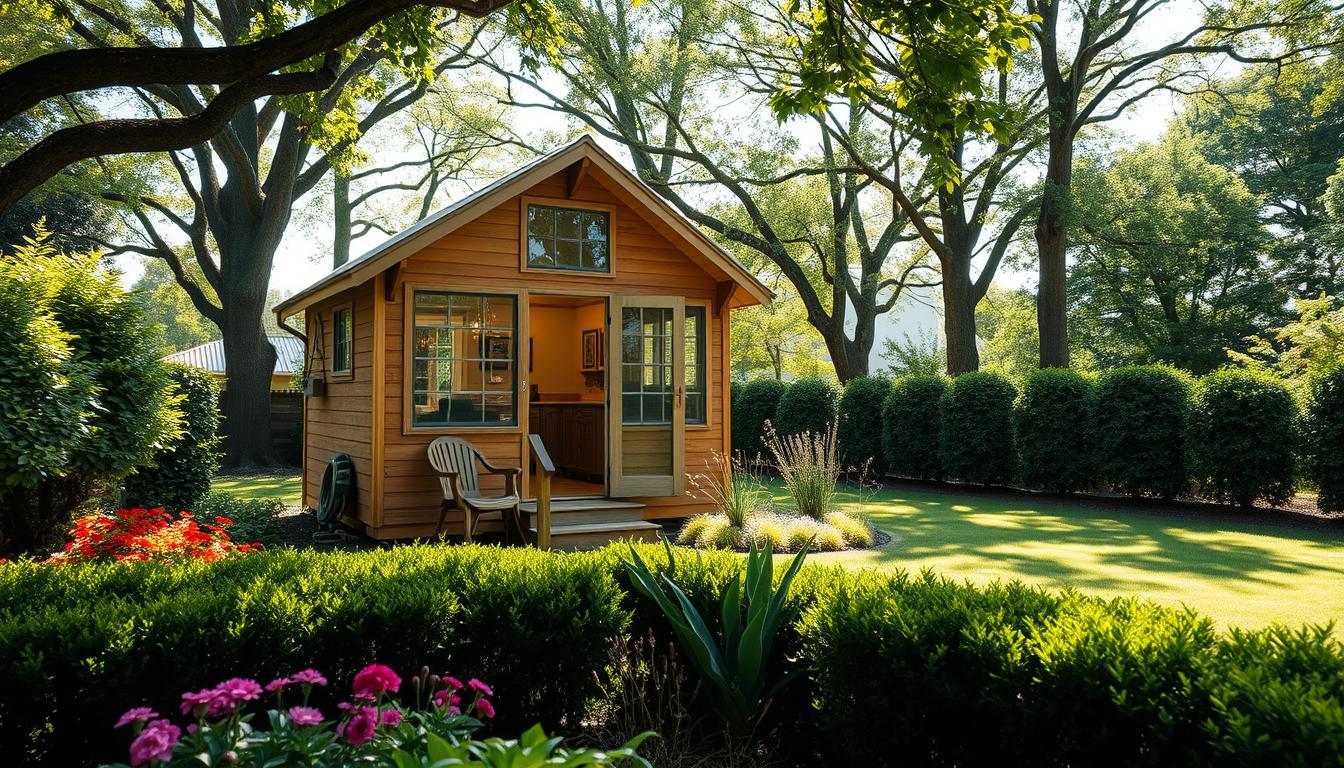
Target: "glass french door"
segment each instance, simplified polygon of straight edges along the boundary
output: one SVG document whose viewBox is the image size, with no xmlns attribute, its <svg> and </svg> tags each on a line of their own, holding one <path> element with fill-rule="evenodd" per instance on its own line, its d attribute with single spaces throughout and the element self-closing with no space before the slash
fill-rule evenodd
<svg viewBox="0 0 1344 768">
<path fill-rule="evenodd" d="M 609 301 L 607 331 L 610 492 L 613 496 L 675 496 L 685 492 L 685 401 L 685 305 L 683 297 L 615 296 Z"/>
</svg>

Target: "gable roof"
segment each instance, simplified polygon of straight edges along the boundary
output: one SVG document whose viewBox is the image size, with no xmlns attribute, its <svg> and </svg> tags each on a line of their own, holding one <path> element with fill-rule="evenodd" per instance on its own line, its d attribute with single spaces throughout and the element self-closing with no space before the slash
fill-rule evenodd
<svg viewBox="0 0 1344 768">
<path fill-rule="evenodd" d="M 618 184 L 632 206 L 648 210 L 657 227 L 685 243 L 688 252 L 721 270 L 751 298 L 746 304 L 769 304 L 775 295 L 739 262 L 601 147 L 588 134 L 583 136 L 521 167 L 423 219 L 360 256 L 348 262 L 274 307 L 276 314 L 283 319 L 316 302 L 347 289 L 364 283 L 378 273 L 449 234 L 490 210 L 576 163 L 586 159 Z"/>
<path fill-rule="evenodd" d="M 216 340 L 168 355 L 162 360 L 186 364 L 222 376 L 226 373 L 223 340 Z M 275 349 L 277 356 L 273 373 L 277 375 L 293 375 L 301 372 L 304 350 L 302 342 L 294 336 L 285 335 L 268 335 L 268 340 Z"/>
</svg>

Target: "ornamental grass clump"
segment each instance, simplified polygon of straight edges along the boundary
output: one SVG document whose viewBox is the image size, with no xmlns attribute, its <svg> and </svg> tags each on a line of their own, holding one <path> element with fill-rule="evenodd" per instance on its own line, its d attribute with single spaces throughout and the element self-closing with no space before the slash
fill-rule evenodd
<svg viewBox="0 0 1344 768">
<path fill-rule="evenodd" d="M 734 527 L 741 528 L 749 515 L 769 501 L 769 494 L 758 475 L 749 467 L 743 454 L 739 454 L 730 461 L 717 452 L 712 457 L 713 466 L 710 472 L 691 476 L 691 482 L 698 494 L 709 498 Z"/>
<path fill-rule="evenodd" d="M 780 435 L 770 423 L 766 423 L 766 444 L 774 459 L 775 466 L 793 500 L 798 513 L 817 520 L 833 509 L 837 485 L 842 469 L 836 451 L 836 423 L 832 419 L 831 426 L 820 432 L 806 431 L 794 434 Z"/>
</svg>

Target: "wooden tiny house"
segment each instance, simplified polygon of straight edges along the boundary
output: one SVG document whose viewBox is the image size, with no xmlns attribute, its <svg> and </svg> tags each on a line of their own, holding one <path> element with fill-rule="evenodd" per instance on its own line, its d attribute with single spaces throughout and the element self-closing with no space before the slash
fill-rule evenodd
<svg viewBox="0 0 1344 768">
<path fill-rule="evenodd" d="M 688 492 L 688 475 L 715 472 L 715 455 L 729 453 L 729 316 L 732 309 L 771 301 L 770 291 L 606 152 L 585 136 L 432 215 L 275 307 L 281 323 L 302 311 L 311 395 L 305 402 L 304 504 L 316 505 L 324 466 L 336 452 L 349 454 L 356 468 L 358 522 L 376 539 L 431 536 L 444 495 L 425 455 L 428 443 L 443 434 L 469 439 L 494 465 L 522 467 L 522 492 L 526 511 L 542 512 L 553 495 L 554 522 L 543 530 L 558 544 L 589 544 L 613 535 L 647 535 L 652 520 L 706 511 L 710 502 Z M 449 533 L 461 532 L 461 518 L 450 515 Z"/>
</svg>

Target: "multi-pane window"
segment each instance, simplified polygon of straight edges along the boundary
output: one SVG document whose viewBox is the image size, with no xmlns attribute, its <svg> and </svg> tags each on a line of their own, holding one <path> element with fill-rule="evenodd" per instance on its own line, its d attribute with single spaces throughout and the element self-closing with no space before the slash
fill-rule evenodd
<svg viewBox="0 0 1344 768">
<path fill-rule="evenodd" d="M 610 234 L 611 214 L 605 211 L 574 209 L 528 203 L 526 212 L 527 226 L 526 260 L 528 267 L 535 268 L 610 273 Z"/>
<path fill-rule="evenodd" d="M 626 424 L 671 424 L 674 404 L 673 373 L 673 310 L 669 308 L 641 307 L 622 308 L 621 331 L 622 420 Z"/>
<path fill-rule="evenodd" d="M 348 374 L 352 373 L 353 349 L 353 316 L 352 307 L 336 308 L 333 312 L 333 361 L 332 373 L 337 374 Z"/>
<path fill-rule="evenodd" d="M 685 403 L 685 424 L 706 424 L 707 403 L 706 366 L 706 311 L 704 306 L 687 306 L 685 312 L 685 346 L 684 369 Z"/>
<path fill-rule="evenodd" d="M 411 393 L 414 426 L 505 426 L 517 424 L 516 403 L 517 382 L 516 297 L 417 291 L 414 295 Z"/>
</svg>

